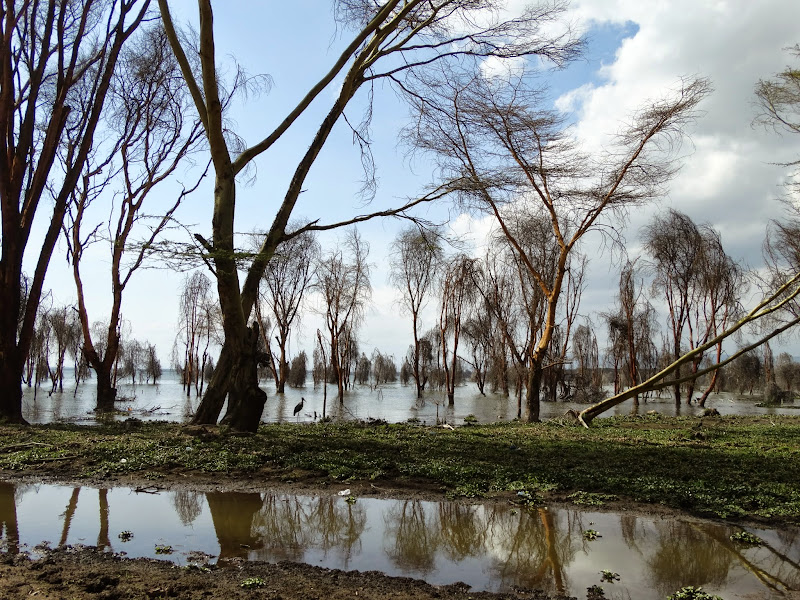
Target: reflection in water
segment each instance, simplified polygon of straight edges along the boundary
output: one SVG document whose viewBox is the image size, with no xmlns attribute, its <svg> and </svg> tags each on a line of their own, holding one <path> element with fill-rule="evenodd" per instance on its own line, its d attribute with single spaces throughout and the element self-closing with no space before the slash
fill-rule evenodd
<svg viewBox="0 0 800 600">
<path fill-rule="evenodd" d="M 657 538 L 655 551 L 646 560 L 651 574 L 653 587 L 658 589 L 662 596 L 666 596 L 683 586 L 691 586 L 707 588 L 720 586 L 727 580 L 732 564 L 732 556 L 720 548 L 714 537 L 709 538 L 707 534 L 719 530 L 721 537 L 725 537 L 726 528 L 722 526 L 710 525 L 708 531 L 701 531 L 687 523 L 678 521 L 660 521 L 655 526 Z"/>
<path fill-rule="evenodd" d="M 202 512 L 202 502 L 203 494 L 196 492 L 185 490 L 178 490 L 172 493 L 173 504 L 179 518 L 184 525 L 189 526 L 199 517 Z"/>
<path fill-rule="evenodd" d="M 415 571 L 423 575 L 431 572 L 434 568 L 436 552 L 439 544 L 441 527 L 433 518 L 427 520 L 424 504 L 420 500 L 400 501 L 387 511 L 385 518 L 387 529 L 385 537 L 386 552 L 396 566 L 405 571 Z"/>
<path fill-rule="evenodd" d="M 259 493 L 225 492 L 206 493 L 206 500 L 212 519 L 220 548 L 219 559 L 221 563 L 231 558 L 247 558 L 250 548 L 260 548 L 262 544 L 261 540 L 253 535 L 252 529 L 254 515 L 262 508 L 262 499 Z"/>
<path fill-rule="evenodd" d="M 154 556 L 155 543 L 169 543 L 176 552 L 167 558 L 182 563 L 193 550 L 207 553 L 223 566 L 234 559 L 291 560 L 344 569 L 380 570 L 389 574 L 419 577 L 436 584 L 463 581 L 478 589 L 501 591 L 516 587 L 542 589 L 553 594 L 581 595 L 588 586 L 600 584 L 599 571 L 605 568 L 621 573 L 611 597 L 662 598 L 683 586 L 694 585 L 727 598 L 781 598 L 784 591 L 800 589 L 800 530 L 785 527 L 780 530 L 754 530 L 768 544 L 757 548 L 742 548 L 729 541 L 737 527 L 712 522 L 541 508 L 515 508 L 508 506 L 360 498 L 352 505 L 336 495 L 312 497 L 264 492 L 179 492 L 150 495 L 122 489 L 98 490 L 41 485 L 23 487 L 0 481 L 0 525 L 5 551 L 14 554 L 48 539 L 58 539 L 60 546 L 96 539 L 98 547 L 112 551 L 125 551 L 130 557 Z M 602 537 L 590 542 L 582 538 L 586 528 L 598 529 Z M 117 534 L 125 529 L 136 533 L 122 540 Z"/>
<path fill-rule="evenodd" d="M 15 486 L 7 482 L 0 482 L 0 531 L 5 541 L 7 551 L 12 554 L 17 554 L 19 551 L 19 532 L 17 518 L 15 491 Z"/>
</svg>

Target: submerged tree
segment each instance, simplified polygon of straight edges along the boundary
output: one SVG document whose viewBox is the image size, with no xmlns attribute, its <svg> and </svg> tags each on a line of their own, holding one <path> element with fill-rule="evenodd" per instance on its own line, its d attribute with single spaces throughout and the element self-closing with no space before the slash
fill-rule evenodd
<svg viewBox="0 0 800 600">
<path fill-rule="evenodd" d="M 225 341 L 213 382 L 196 414 L 195 422 L 216 422 L 227 392 L 237 397 L 228 406 L 246 406 L 248 414 L 260 414 L 266 399 L 250 366 L 257 358 L 247 345 L 247 326 L 262 275 L 280 243 L 300 231 L 333 227 L 381 215 L 400 214 L 417 203 L 439 196 L 436 192 L 395 209 L 378 211 L 329 226 L 312 223 L 292 233 L 286 228 L 310 170 L 336 124 L 344 119 L 345 110 L 360 90 L 366 91 L 368 104 L 381 79 L 404 87 L 407 73 L 439 61 L 457 61 L 466 56 L 510 58 L 537 55 L 560 63 L 574 56 L 580 45 L 569 31 L 554 34 L 552 24 L 565 8 L 560 4 L 531 7 L 514 19 L 501 20 L 503 2 L 475 2 L 471 0 L 390 0 L 379 4 L 364 0 L 338 0 L 333 14 L 342 28 L 356 33 L 328 70 L 286 114 L 274 130 L 258 142 L 234 153 L 226 127 L 224 98 L 216 56 L 211 0 L 198 0 L 199 24 L 199 48 L 187 53 L 171 17 L 167 0 L 158 0 L 163 21 L 209 141 L 215 178 L 211 241 L 201 240 L 210 259 L 214 264 L 222 312 Z M 236 179 L 255 159 L 273 147 L 314 102 L 325 102 L 324 90 L 336 86 L 335 96 L 298 165 L 280 204 L 275 207 L 275 217 L 248 271 L 243 287 L 239 281 L 234 230 Z M 354 129 L 355 138 L 364 150 L 365 164 L 371 165 L 368 133 L 370 108 L 362 127 Z M 259 421 L 232 414 L 229 422 L 236 427 L 255 430 Z M 376 181 L 368 172 L 367 188 Z M 200 65 L 195 65 L 188 56 L 197 57 Z"/>
<path fill-rule="evenodd" d="M 262 333 L 271 357 L 270 363 L 276 385 L 276 392 L 283 394 L 289 371 L 289 364 L 287 356 L 288 344 L 292 328 L 296 326 L 305 293 L 311 284 L 313 276 L 313 267 L 320 253 L 319 244 L 312 232 L 306 232 L 281 243 L 264 271 L 261 284 L 260 299 L 267 307 L 272 316 L 278 350 L 277 357 L 271 352 L 269 341 L 271 329 L 266 328 Z"/>
<path fill-rule="evenodd" d="M 558 322 L 558 310 L 567 281 L 570 260 L 583 237 L 591 231 L 613 232 L 613 221 L 624 218 L 627 210 L 659 196 L 675 171 L 674 150 L 695 113 L 697 105 L 710 89 L 707 81 L 700 79 L 684 81 L 675 93 L 645 105 L 616 137 L 614 146 L 592 156 L 582 152 L 566 129 L 563 116 L 540 108 L 540 91 L 530 88 L 524 76 L 490 79 L 441 67 L 438 71 L 419 77 L 408 95 L 418 114 L 415 124 L 407 130 L 410 144 L 433 155 L 444 179 L 440 185 L 456 195 L 466 208 L 492 215 L 526 273 L 538 286 L 545 301 L 543 326 L 536 340 L 528 347 L 527 406 L 529 420 L 538 421 L 540 392 L 546 361 Z M 548 224 L 547 245 L 556 247 L 552 271 L 543 273 L 528 246 L 521 242 L 513 223 L 525 223 L 528 218 Z"/>
<path fill-rule="evenodd" d="M 338 248 L 319 259 L 314 276 L 314 288 L 321 298 L 323 315 L 328 336 L 329 356 L 333 375 L 337 384 L 339 403 L 343 402 L 345 388 L 349 378 L 349 366 L 357 357 L 357 352 L 353 352 L 352 344 L 355 340 L 354 334 L 360 324 L 372 291 L 369 279 L 369 266 L 366 259 L 369 251 L 368 246 L 355 229 L 350 231 L 343 244 L 343 248 Z"/>
<path fill-rule="evenodd" d="M 24 423 L 21 412 L 23 367 L 30 348 L 47 268 L 62 227 L 68 204 L 90 154 L 112 80 L 123 46 L 145 17 L 149 4 L 148 0 L 78 0 L 42 2 L 5 2 L 0 10 L 0 120 L 4 124 L 0 144 L 0 199 L 2 251 L 0 258 L 0 420 Z M 36 265 L 25 296 L 21 287 L 23 262 Z M 38 240 L 32 234 L 34 219 L 46 221 L 44 237 Z"/>
<path fill-rule="evenodd" d="M 391 281 L 401 293 L 401 308 L 412 316 L 413 345 L 409 357 L 410 373 L 416 384 L 417 398 L 422 397 L 426 382 L 422 361 L 421 342 L 421 312 L 432 294 L 432 287 L 438 267 L 442 259 L 442 250 L 435 233 L 414 227 L 400 231 L 393 244 L 394 254 L 391 263 Z"/>
<path fill-rule="evenodd" d="M 84 341 L 83 351 L 87 362 L 96 374 L 96 411 L 113 411 L 116 392 L 111 375 L 121 347 L 118 332 L 125 289 L 136 272 L 145 262 L 157 238 L 168 226 L 186 191 L 158 217 L 147 215 L 146 208 L 152 210 L 154 190 L 174 173 L 200 139 L 199 123 L 186 122 L 189 98 L 162 28 L 156 26 L 141 30 L 122 52 L 118 70 L 112 80 L 103 122 L 107 140 L 90 154 L 79 184 L 75 189 L 67 220 L 64 226 L 78 299 L 78 310 Z M 101 354 L 92 335 L 91 322 L 81 272 L 83 256 L 90 246 L 99 241 L 107 242 L 110 252 L 111 308 Z M 86 231 L 89 215 L 96 204 L 114 197 L 109 215 Z M 108 227 L 109 235 L 103 236 L 106 220 L 115 221 Z M 135 241 L 137 233 L 145 238 Z"/>
</svg>

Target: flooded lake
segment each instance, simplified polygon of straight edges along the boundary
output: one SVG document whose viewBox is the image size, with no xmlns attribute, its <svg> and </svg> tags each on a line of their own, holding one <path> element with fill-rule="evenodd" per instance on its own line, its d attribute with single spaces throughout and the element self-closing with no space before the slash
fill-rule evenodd
<svg viewBox="0 0 800 600">
<path fill-rule="evenodd" d="M 746 528 L 767 542 L 761 547 L 742 547 L 729 538 L 742 527 L 703 520 L 559 508 L 517 507 L 506 504 L 472 504 L 365 498 L 347 499 L 333 491 L 327 496 L 298 496 L 264 491 L 259 493 L 166 491 L 148 494 L 125 488 L 104 489 L 0 482 L 0 512 L 3 551 L 13 553 L 28 551 L 45 541 L 54 546 L 84 544 L 133 557 L 161 558 L 180 564 L 213 562 L 222 566 L 234 559 L 273 561 L 288 560 L 337 569 L 378 570 L 391 575 L 415 577 L 437 585 L 463 581 L 476 590 L 503 591 L 517 587 L 536 588 L 583 598 L 591 585 L 603 586 L 607 598 L 662 599 L 683 586 L 693 585 L 728 599 L 781 598 L 784 591 L 800 589 L 800 529 L 785 527 L 779 530 Z M 601 581 L 603 570 L 619 575 L 613 583 Z M 587 540 L 586 530 L 594 530 L 599 537 Z"/>
<path fill-rule="evenodd" d="M 335 418 L 352 419 L 381 419 L 390 422 L 403 422 L 413 418 L 430 425 L 442 420 L 454 425 L 462 424 L 465 416 L 473 415 L 482 423 L 511 420 L 517 416 L 517 398 L 494 394 L 481 395 L 473 383 L 456 388 L 454 407 L 449 407 L 443 391 L 427 391 L 423 399 L 417 400 L 413 386 L 390 384 L 374 389 L 368 386 L 358 386 L 347 392 L 341 405 L 336 398 L 336 386 L 329 386 L 325 413 Z M 119 385 L 117 406 L 121 412 L 116 418 L 123 419 L 130 415 L 145 419 L 156 419 L 183 422 L 191 418 L 199 402 L 194 393 L 188 399 L 175 372 L 168 372 L 158 385 L 124 383 Z M 43 423 L 64 420 L 94 423 L 95 387 L 91 381 L 76 388 L 65 386 L 64 392 L 48 395 L 49 388 L 40 388 L 35 394 L 32 388 L 24 388 L 23 415 L 30 423 Z M 323 390 L 321 386 L 315 389 L 310 381 L 303 389 L 287 388 L 286 394 L 275 394 L 272 381 L 261 384 L 269 396 L 261 420 L 268 422 L 296 422 L 311 421 L 323 415 Z M 715 408 L 722 414 L 800 414 L 800 410 L 784 407 L 758 407 L 759 397 L 720 393 L 709 396 L 706 407 Z M 666 415 L 696 415 L 703 411 L 695 405 L 676 407 L 672 398 L 666 395 L 640 404 L 638 411 L 642 414 L 652 409 Z M 588 405 L 569 402 L 541 402 L 541 419 L 563 416 L 568 409 L 581 410 Z M 635 408 L 630 400 L 614 408 L 607 415 L 630 414 Z M 307 400 L 299 416 L 293 416 L 293 409 L 303 396 Z"/>
</svg>

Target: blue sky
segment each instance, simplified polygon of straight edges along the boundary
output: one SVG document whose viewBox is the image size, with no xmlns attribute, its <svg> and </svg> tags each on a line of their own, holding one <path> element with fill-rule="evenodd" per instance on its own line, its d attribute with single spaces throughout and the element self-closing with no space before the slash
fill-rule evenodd
<svg viewBox="0 0 800 600">
<path fill-rule="evenodd" d="M 639 104 L 673 86 L 683 76 L 702 75 L 710 78 L 716 91 L 703 104 L 705 115 L 692 130 L 693 146 L 685 147 L 685 166 L 660 204 L 632 214 L 625 232 L 633 256 L 638 252 L 638 231 L 657 208 L 674 207 L 719 229 L 728 252 L 752 267 L 760 266 L 760 247 L 768 220 L 781 215 L 777 200 L 784 171 L 773 164 L 799 154 L 800 141 L 752 127 L 754 84 L 782 69 L 790 59 L 782 49 L 799 41 L 797 0 L 677 0 L 670 2 L 639 0 L 585 0 L 572 3 L 567 16 L 589 39 L 586 56 L 565 70 L 545 75 L 554 105 L 569 114 L 577 139 L 591 148 L 601 145 Z M 261 139 L 326 71 L 351 33 L 336 29 L 328 1 L 263 2 L 228 1 L 215 3 L 216 50 L 223 71 L 233 71 L 233 56 L 250 75 L 269 74 L 273 84 L 268 93 L 238 100 L 230 115 L 235 131 L 251 144 Z M 267 228 L 294 168 L 336 92 L 335 82 L 274 148 L 256 161 L 253 183 L 240 186 L 237 198 L 237 231 Z M 295 215 L 329 222 L 367 211 L 356 197 L 362 173 L 357 149 L 346 126 L 338 125 L 308 179 Z M 380 187 L 371 208 L 382 209 L 418 193 L 430 179 L 430 165 L 423 157 L 409 158 L 396 137 L 406 121 L 407 111 L 388 86 L 376 88 L 376 107 L 372 130 Z M 360 334 L 362 349 L 369 354 L 375 346 L 401 360 L 410 340 L 410 321 L 399 315 L 386 270 L 388 245 L 402 224 L 384 220 L 360 228 L 372 249 L 374 301 Z M 158 269 L 141 272 L 130 288 L 122 313 L 130 320 L 135 337 L 155 342 L 165 364 L 174 338 L 181 275 Z M 618 275 L 617 267 L 593 250 L 590 279 L 580 312 L 594 318 L 613 303 Z M 204 186 L 180 208 L 180 219 L 200 233 L 209 234 L 212 200 L 209 184 Z M 107 314 L 109 286 L 103 257 L 98 253 L 92 266 L 86 267 L 94 319 Z M 55 256 L 47 282 L 61 302 L 71 301 L 75 294 L 62 257 Z M 472 234 L 478 243 L 492 225 L 487 219 L 453 214 L 455 231 Z M 308 315 L 291 351 L 312 347 L 318 320 Z M 176 19 L 196 19 L 193 1 L 171 2 Z M 451 206 L 432 207 L 429 217 L 440 219 L 451 213 Z M 347 113 L 356 123 L 360 117 L 357 101 Z M 324 246 L 334 243 L 339 233 L 321 237 Z M 522 2 L 511 0 L 508 9 L 517 11 Z M 431 314 L 424 326 L 435 325 Z"/>
</svg>

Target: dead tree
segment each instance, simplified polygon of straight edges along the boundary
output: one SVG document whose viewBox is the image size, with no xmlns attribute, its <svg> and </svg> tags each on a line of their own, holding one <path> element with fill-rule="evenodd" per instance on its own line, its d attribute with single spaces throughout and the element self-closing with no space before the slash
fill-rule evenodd
<svg viewBox="0 0 800 600">
<path fill-rule="evenodd" d="M 372 291 L 369 279 L 369 266 L 366 260 L 369 249 L 356 230 L 352 230 L 344 241 L 343 248 L 337 248 L 318 260 L 314 276 L 314 289 L 320 296 L 322 304 L 321 308 L 327 331 L 330 363 L 337 385 L 339 403 L 343 402 L 349 364 L 353 354 L 350 342 L 361 321 Z"/>
</svg>

